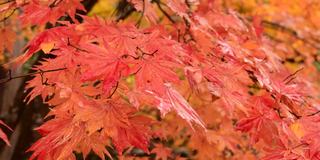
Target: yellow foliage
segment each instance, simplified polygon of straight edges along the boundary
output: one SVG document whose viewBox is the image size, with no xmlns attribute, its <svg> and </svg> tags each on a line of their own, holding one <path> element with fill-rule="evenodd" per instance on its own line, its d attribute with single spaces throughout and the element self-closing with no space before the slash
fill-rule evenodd
<svg viewBox="0 0 320 160">
<path fill-rule="evenodd" d="M 117 6 L 117 2 L 119 1 L 111 0 L 99 0 L 94 6 L 92 10 L 90 11 L 88 15 L 90 16 L 97 15 L 101 16 L 102 17 L 107 17 L 111 15 L 112 15 L 112 14 L 116 8 Z"/>
<path fill-rule="evenodd" d="M 298 122 L 296 122 L 292 124 L 291 123 L 290 128 L 297 137 L 300 138 L 304 136 L 303 126 Z"/>
<path fill-rule="evenodd" d="M 44 53 L 49 53 L 53 48 L 55 44 L 54 42 L 49 42 L 47 43 L 42 43 L 40 46 L 40 47 Z"/>
</svg>

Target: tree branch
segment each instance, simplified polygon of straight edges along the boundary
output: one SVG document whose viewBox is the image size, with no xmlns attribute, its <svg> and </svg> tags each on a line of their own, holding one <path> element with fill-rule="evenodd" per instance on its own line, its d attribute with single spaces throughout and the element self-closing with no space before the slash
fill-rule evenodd
<svg viewBox="0 0 320 160">
<path fill-rule="evenodd" d="M 17 8 L 13 9 L 13 10 L 9 15 L 4 17 L 4 18 L 0 20 L 0 22 L 3 22 L 10 18 L 14 13 L 15 12 Z"/>
<path fill-rule="evenodd" d="M 162 7 L 160 3 L 161 3 L 160 0 L 156 0 L 155 3 L 156 1 L 157 6 L 159 9 L 165 16 L 166 17 L 168 18 L 170 22 L 175 23 L 175 21 Z"/>
<path fill-rule="evenodd" d="M 31 73 L 17 76 L 12 76 L 12 72 L 13 71 L 9 70 L 8 73 L 9 78 L 3 79 L 0 80 L 0 84 L 3 84 L 15 79 L 29 77 L 27 76 L 32 76 L 38 74 L 42 75 L 40 76 L 43 77 L 43 74 L 47 72 L 54 72 L 64 70 L 68 68 L 57 68 L 59 69 L 45 70 L 40 70 L 36 72 Z M 42 79 L 43 84 L 47 84 L 45 83 L 47 82 Z"/>
<path fill-rule="evenodd" d="M 111 98 L 115 93 L 118 88 L 119 84 L 119 82 L 117 82 L 115 88 L 111 94 L 107 97 L 107 99 L 111 99 Z"/>
<path fill-rule="evenodd" d="M 0 5 L 2 5 L 15 1 L 13 0 L 10 0 L 2 2 L 1 1 Z"/>
<path fill-rule="evenodd" d="M 78 51 L 87 52 L 88 54 L 88 51 L 80 48 L 72 44 L 71 44 L 69 36 L 67 40 L 68 41 L 67 45 L 72 47 L 76 49 Z"/>
<path fill-rule="evenodd" d="M 145 0 L 142 0 L 143 4 L 143 7 L 141 15 L 139 18 L 139 19 L 136 24 L 136 27 L 139 28 L 142 20 L 144 16 L 145 10 Z"/>
<path fill-rule="evenodd" d="M 316 39 L 313 37 L 312 36 L 313 43 L 312 41 L 308 41 L 308 40 L 300 36 L 299 36 L 298 32 L 293 29 L 289 27 L 287 27 L 277 23 L 265 20 L 262 20 L 262 25 L 265 27 L 272 28 L 276 30 L 279 30 L 285 32 L 289 34 L 295 38 L 302 41 L 306 43 L 312 47 L 317 49 L 320 50 L 320 46 L 316 44 L 319 44 L 320 42 L 320 40 Z M 251 20 L 251 18 L 247 18 L 250 20 Z"/>
</svg>

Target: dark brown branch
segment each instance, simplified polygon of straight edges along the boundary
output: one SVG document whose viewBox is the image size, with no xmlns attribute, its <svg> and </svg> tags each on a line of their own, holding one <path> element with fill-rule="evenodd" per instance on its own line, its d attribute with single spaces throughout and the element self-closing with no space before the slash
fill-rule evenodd
<svg viewBox="0 0 320 160">
<path fill-rule="evenodd" d="M 159 51 L 157 50 L 156 50 L 151 53 L 149 53 L 143 52 L 142 57 L 145 55 L 151 56 L 155 56 L 153 55 Z"/>
<path fill-rule="evenodd" d="M 144 16 L 145 10 L 145 0 L 141 0 L 143 1 L 143 7 L 141 15 L 139 18 L 139 19 L 136 24 L 136 28 L 137 26 L 139 28 L 142 20 Z"/>
<path fill-rule="evenodd" d="M 10 18 L 14 13 L 15 12 L 17 8 L 13 9 L 13 10 L 9 15 L 4 17 L 4 18 L 0 20 L 0 22 L 3 22 Z"/>
<path fill-rule="evenodd" d="M 17 76 L 12 76 L 12 72 L 10 69 L 8 72 L 8 77 L 10 78 L 2 79 L 0 80 L 0 84 L 3 84 L 15 79 L 29 77 L 27 76 L 32 76 L 38 74 L 40 74 L 42 78 L 42 83 L 45 84 L 46 84 L 47 80 L 43 80 L 43 74 L 47 72 L 54 72 L 64 70 L 68 68 L 57 68 L 59 69 L 45 70 L 40 70 L 36 72 L 31 73 Z"/>
<path fill-rule="evenodd" d="M 304 69 L 303 67 L 297 70 L 298 70 L 286 77 L 285 79 L 283 80 L 284 82 L 287 81 L 286 84 L 288 83 L 291 81 L 295 78 L 295 76 L 299 72 Z M 289 79 L 289 80 L 288 79 Z M 288 81 L 287 80 L 288 80 Z"/>
<path fill-rule="evenodd" d="M 290 28 L 274 22 L 263 20 L 262 19 L 262 23 L 261 21 L 262 25 L 264 25 L 266 27 L 276 28 L 277 29 L 291 34 L 295 36 L 298 36 L 298 33 L 294 30 Z"/>
<path fill-rule="evenodd" d="M 121 58 L 125 58 L 130 57 L 134 59 L 135 60 L 140 60 L 138 59 L 143 58 L 144 55 L 153 56 L 155 56 L 153 55 L 159 51 L 157 50 L 156 50 L 151 53 L 144 52 L 141 48 L 137 47 L 136 50 L 141 52 L 141 56 L 139 56 L 139 53 L 135 52 L 137 55 L 137 57 L 133 56 L 129 54 L 125 54 L 121 56 Z"/>
<path fill-rule="evenodd" d="M 143 58 L 144 55 L 153 56 L 155 56 L 153 55 L 159 51 L 157 50 L 156 50 L 151 53 L 144 52 L 140 47 L 135 48 L 142 53 L 141 57 Z"/>
<path fill-rule="evenodd" d="M 9 1 L 1 2 L 0 5 L 2 5 L 15 1 L 13 0 L 7 0 Z"/>
<path fill-rule="evenodd" d="M 175 23 L 175 20 L 162 8 L 160 0 L 157 0 L 156 2 L 157 6 L 159 9 L 165 16 L 166 17 L 168 18 L 170 22 Z"/>
<path fill-rule="evenodd" d="M 296 113 L 292 111 L 288 111 L 290 110 L 287 111 L 297 119 L 299 119 L 303 116 L 301 116 Z"/>
<path fill-rule="evenodd" d="M 306 116 L 313 116 L 319 113 L 320 113 L 320 110 L 317 111 Z"/>
<path fill-rule="evenodd" d="M 279 118 L 281 118 L 281 119 L 286 117 L 282 116 L 279 108 L 273 108 L 276 113 L 278 114 Z"/>
<path fill-rule="evenodd" d="M 88 51 L 80 48 L 72 44 L 71 45 L 70 38 L 68 38 L 67 41 L 68 41 L 67 45 L 72 47 L 76 49 L 78 51 L 87 52 L 88 54 Z"/>
<path fill-rule="evenodd" d="M 320 42 L 320 40 L 313 38 L 315 37 L 310 38 L 314 41 L 310 41 L 300 36 L 299 36 L 298 32 L 293 29 L 282 25 L 274 22 L 264 20 L 263 19 L 262 24 L 264 27 L 273 28 L 273 29 L 282 31 L 287 33 L 295 38 L 304 42 L 314 48 L 319 49 L 320 49 L 320 46 L 318 45 Z M 248 18 L 249 20 L 251 19 L 249 18 Z"/>
<path fill-rule="evenodd" d="M 302 143 L 297 145 L 294 147 L 290 149 L 292 150 L 298 148 L 305 145 L 305 146 L 310 145 L 306 143 Z"/>
<path fill-rule="evenodd" d="M 116 15 L 116 22 L 120 22 L 118 21 L 123 20 L 130 16 L 135 10 L 136 12 L 136 10 L 131 3 L 127 2 L 127 0 L 120 0 L 118 3 L 118 4 L 114 13 L 112 13 Z"/>
<path fill-rule="evenodd" d="M 115 88 L 111 94 L 106 98 L 110 99 L 111 99 L 111 98 L 115 93 L 118 88 L 119 82 L 117 82 Z"/>
<path fill-rule="evenodd" d="M 57 6 L 64 0 L 56 0 L 50 4 L 49 7 L 52 8 Z"/>
<path fill-rule="evenodd" d="M 129 75 L 131 76 L 136 75 L 142 68 L 143 67 L 139 67 L 139 69 L 133 73 Z"/>
<path fill-rule="evenodd" d="M 41 83 L 44 85 L 50 85 L 48 83 L 48 79 L 47 77 L 44 81 L 44 74 L 43 70 L 39 69 L 40 73 L 39 73 L 41 77 Z"/>
</svg>

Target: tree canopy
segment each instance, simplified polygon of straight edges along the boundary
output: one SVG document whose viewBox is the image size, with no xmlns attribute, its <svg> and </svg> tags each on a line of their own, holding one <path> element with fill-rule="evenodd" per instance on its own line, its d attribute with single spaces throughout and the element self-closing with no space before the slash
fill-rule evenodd
<svg viewBox="0 0 320 160">
<path fill-rule="evenodd" d="M 32 154 L 27 158 L 43 160 L 91 158 L 95 155 L 102 159 L 200 159 L 262 159 L 269 160 L 308 159 L 313 160 L 320 159 L 320 107 L 319 103 L 320 39 L 320 0 L 294 0 L 290 1 L 268 0 L 76 0 L 0 0 L 0 61 L 5 74 L 0 81 L 0 86 L 19 78 L 33 77 L 23 85 L 27 94 L 24 98 L 25 103 L 31 103 L 38 96 L 49 109 L 44 122 L 35 128 L 41 137 L 26 151 Z M 4 131 L 0 129 L 0 137 L 10 146 L 10 141 Z M 0 120 L 1 125 L 6 132 L 12 129 Z M 27 71 L 19 74 L 13 71 L 23 68 Z M 16 47 L 25 42 L 22 48 Z"/>
</svg>

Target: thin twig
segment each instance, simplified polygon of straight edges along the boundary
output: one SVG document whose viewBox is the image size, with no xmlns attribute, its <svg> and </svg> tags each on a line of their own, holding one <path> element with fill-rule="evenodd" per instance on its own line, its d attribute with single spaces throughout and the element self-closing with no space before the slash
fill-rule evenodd
<svg viewBox="0 0 320 160">
<path fill-rule="evenodd" d="M 142 53 L 141 57 L 142 59 L 144 55 L 153 56 L 154 56 L 154 54 L 158 52 L 158 49 L 154 51 L 151 53 L 144 52 L 140 47 L 135 48 Z"/>
<path fill-rule="evenodd" d="M 80 48 L 70 43 L 70 39 L 68 37 L 67 40 L 68 41 L 67 45 L 72 47 L 76 49 L 78 51 L 87 52 L 88 54 L 88 51 Z"/>
<path fill-rule="evenodd" d="M 115 93 L 118 87 L 119 83 L 120 82 L 117 82 L 115 88 L 111 94 L 107 97 L 107 99 L 111 99 L 111 98 Z"/>
<path fill-rule="evenodd" d="M 55 7 L 60 4 L 63 0 L 56 0 L 50 4 L 49 7 L 51 8 Z"/>
<path fill-rule="evenodd" d="M 15 1 L 13 0 L 7 0 L 9 1 L 1 2 L 0 5 L 2 5 Z"/>
<path fill-rule="evenodd" d="M 156 1 L 157 6 L 162 13 L 168 18 L 170 22 L 175 23 L 175 21 L 162 7 L 160 3 L 160 1 Z"/>
<path fill-rule="evenodd" d="M 317 111 L 306 116 L 313 116 L 319 113 L 320 113 L 320 110 Z"/>
<path fill-rule="evenodd" d="M 158 49 L 156 50 L 151 53 L 149 53 L 143 52 L 142 57 L 145 55 L 151 56 L 155 56 L 153 55 L 158 52 Z"/>
<path fill-rule="evenodd" d="M 303 68 L 303 67 L 299 69 L 285 78 L 283 81 L 283 82 L 287 81 L 290 77 L 290 80 L 287 82 L 285 83 L 287 84 L 288 83 L 294 79 L 296 74 L 305 68 Z"/>
<path fill-rule="evenodd" d="M 287 33 L 291 35 L 295 38 L 304 42 L 314 48 L 319 49 L 320 49 L 320 46 L 318 44 L 320 41 L 320 40 L 313 38 L 311 38 L 313 41 L 308 40 L 300 36 L 299 36 L 298 32 L 293 29 L 274 22 L 263 20 L 262 21 L 262 25 L 265 27 L 273 28 L 273 29 L 282 31 Z M 248 18 L 249 20 L 251 19 L 249 18 Z"/>
<path fill-rule="evenodd" d="M 3 22 L 10 18 L 16 10 L 18 8 L 14 8 L 16 9 L 12 9 L 14 10 L 7 16 L 0 20 L 0 22 Z"/>
<path fill-rule="evenodd" d="M 140 57 L 136 57 L 129 54 L 125 54 L 121 56 L 121 58 L 125 58 L 130 57 L 136 60 L 140 59 Z"/>
<path fill-rule="evenodd" d="M 29 77 L 27 76 L 32 76 L 38 74 L 40 74 L 42 77 L 44 73 L 49 72 L 54 72 L 64 70 L 68 68 L 57 68 L 59 69 L 45 70 L 40 70 L 36 72 L 31 73 L 17 76 L 12 76 L 12 71 L 10 70 L 8 71 L 8 75 L 9 77 L 5 79 L 1 79 L 0 82 L 0 84 L 3 84 L 15 79 Z M 43 84 L 45 84 L 47 80 L 45 81 L 42 79 Z"/>
<path fill-rule="evenodd" d="M 144 16 L 145 10 L 145 0 L 141 0 L 143 1 L 143 6 L 141 16 L 140 15 L 139 19 L 136 24 L 136 27 L 139 28 L 142 20 Z"/>
<path fill-rule="evenodd" d="M 295 36 L 298 36 L 298 34 L 295 30 L 290 28 L 277 23 L 265 20 L 262 20 L 261 24 L 262 22 L 262 26 L 263 25 L 267 27 L 268 26 L 272 28 L 276 28 L 283 31 L 291 34 Z"/>
<path fill-rule="evenodd" d="M 301 116 L 296 113 L 292 111 L 288 111 L 290 110 L 287 111 L 297 119 L 299 119 L 303 116 Z"/>
<path fill-rule="evenodd" d="M 285 117 L 281 115 L 280 109 L 276 108 L 273 108 L 276 113 L 278 114 L 279 118 L 282 118 L 280 119 L 284 118 L 285 118 Z"/>
</svg>

